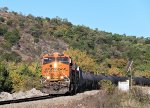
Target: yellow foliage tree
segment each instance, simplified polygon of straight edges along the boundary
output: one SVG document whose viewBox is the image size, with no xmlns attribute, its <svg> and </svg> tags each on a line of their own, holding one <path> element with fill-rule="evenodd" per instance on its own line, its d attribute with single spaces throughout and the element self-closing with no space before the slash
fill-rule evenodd
<svg viewBox="0 0 150 108">
<path fill-rule="evenodd" d="M 70 55 L 69 56 L 76 62 L 77 65 L 81 67 L 82 70 L 87 72 L 88 71 L 93 71 L 95 73 L 99 73 L 100 71 L 99 65 L 98 65 L 92 57 L 85 52 L 83 51 L 81 51 L 77 49 L 69 48 L 71 49 L 69 49 L 63 53 Z"/>
<path fill-rule="evenodd" d="M 108 68 L 108 67 L 107 66 L 108 69 L 107 70 L 108 74 L 111 75 L 116 75 L 120 76 L 125 75 L 125 68 L 127 64 L 127 60 L 123 59 L 118 59 L 112 58 L 114 59 L 108 59 L 106 63 L 108 65 L 109 63 L 109 66 L 112 66 Z"/>
<path fill-rule="evenodd" d="M 11 77 L 13 83 L 13 87 L 14 91 L 18 91 L 23 89 L 23 84 L 24 82 L 20 74 L 20 73 L 23 68 L 23 67 L 22 63 L 19 63 L 17 64 L 13 62 L 9 62 L 8 65 L 8 69 L 10 73 L 10 77 Z"/>
<path fill-rule="evenodd" d="M 109 75 L 113 75 L 122 76 L 123 75 L 120 69 L 116 67 L 110 67 L 112 68 L 108 69 L 108 73 Z"/>
<path fill-rule="evenodd" d="M 136 71 L 138 70 L 134 71 L 134 75 L 137 76 L 142 77 L 140 76 L 144 76 L 148 78 L 150 77 L 150 70 L 140 71 Z"/>
<path fill-rule="evenodd" d="M 23 63 L 19 63 L 9 62 L 7 68 L 8 66 L 9 73 L 10 71 L 10 76 L 12 80 L 13 84 L 13 89 L 14 91 L 18 91 L 23 90 L 21 91 L 32 89 L 30 88 L 36 87 L 34 88 L 39 88 L 41 86 L 40 83 L 40 78 L 41 72 L 40 74 L 40 69 L 37 63 L 28 63 L 30 64 Z"/>
<path fill-rule="evenodd" d="M 128 61 L 124 59 L 118 59 L 112 58 L 114 59 L 109 59 L 108 62 L 110 64 L 113 66 L 120 68 L 125 68 L 125 66 L 126 66 Z"/>
</svg>

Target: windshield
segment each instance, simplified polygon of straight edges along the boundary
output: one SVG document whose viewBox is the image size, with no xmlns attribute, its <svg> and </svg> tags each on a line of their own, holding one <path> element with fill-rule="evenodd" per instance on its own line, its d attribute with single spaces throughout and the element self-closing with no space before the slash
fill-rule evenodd
<svg viewBox="0 0 150 108">
<path fill-rule="evenodd" d="M 50 57 L 48 58 L 44 58 L 43 60 L 43 64 L 45 64 L 55 61 L 55 58 L 54 57 Z"/>
<path fill-rule="evenodd" d="M 57 60 L 59 62 L 65 63 L 69 63 L 69 58 L 67 57 L 58 57 Z"/>
</svg>

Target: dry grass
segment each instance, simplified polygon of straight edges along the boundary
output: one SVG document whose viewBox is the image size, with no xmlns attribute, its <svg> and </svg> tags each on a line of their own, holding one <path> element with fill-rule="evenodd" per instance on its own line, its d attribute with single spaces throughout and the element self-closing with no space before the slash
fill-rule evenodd
<svg viewBox="0 0 150 108">
<path fill-rule="evenodd" d="M 74 96 L 61 97 L 57 98 L 44 100 L 32 102 L 23 103 L 8 105 L 0 106 L 0 108 L 150 108 L 150 96 L 142 93 L 139 89 L 134 89 L 130 92 L 127 93 L 119 91 L 115 89 L 112 93 L 103 90 L 95 91 L 90 91 L 83 93 L 78 94 Z"/>
<path fill-rule="evenodd" d="M 141 89 L 137 88 L 134 88 L 129 92 L 128 93 L 119 91 L 116 89 L 110 94 L 110 91 L 108 95 L 107 91 L 106 93 L 102 99 L 99 99 L 99 103 L 100 103 L 98 108 L 150 108 L 150 95 L 146 94 L 143 93 Z"/>
</svg>

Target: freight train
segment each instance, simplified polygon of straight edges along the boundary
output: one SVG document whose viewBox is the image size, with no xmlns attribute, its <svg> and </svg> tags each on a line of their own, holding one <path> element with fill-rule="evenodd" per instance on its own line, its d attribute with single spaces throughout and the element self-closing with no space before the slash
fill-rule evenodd
<svg viewBox="0 0 150 108">
<path fill-rule="evenodd" d="M 75 63 L 74 64 L 70 56 L 65 54 L 61 54 L 57 52 L 56 52 L 52 54 L 46 53 L 44 53 L 42 57 L 42 77 L 41 82 L 43 86 L 42 90 L 44 93 L 53 94 L 66 94 L 64 93 L 76 94 L 77 92 L 81 92 L 87 90 L 98 89 L 99 87 L 98 82 L 101 80 L 110 80 L 112 83 L 117 85 L 119 81 L 124 81 L 128 79 L 127 77 L 110 76 L 106 76 L 101 74 L 95 75 L 91 72 L 83 72 L 79 66 Z M 142 78 L 134 77 L 133 79 L 136 85 L 149 85 L 150 87 L 150 78 Z"/>
<path fill-rule="evenodd" d="M 93 75 L 95 74 L 90 73 L 86 73 L 82 72 L 82 71 L 79 66 L 77 66 L 75 62 L 74 64 L 70 56 L 63 54 L 61 54 L 57 52 L 50 54 L 47 53 L 43 55 L 42 60 L 42 79 L 41 81 L 43 86 L 42 91 L 49 94 L 61 94 L 68 93 L 75 94 L 78 92 L 85 91 L 83 90 L 90 89 L 96 89 L 98 84 L 98 79 Z"/>
</svg>

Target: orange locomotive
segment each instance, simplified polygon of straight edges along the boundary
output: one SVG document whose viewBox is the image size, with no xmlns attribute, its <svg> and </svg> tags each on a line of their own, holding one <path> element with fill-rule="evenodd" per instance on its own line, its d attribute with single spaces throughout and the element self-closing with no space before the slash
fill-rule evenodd
<svg viewBox="0 0 150 108">
<path fill-rule="evenodd" d="M 71 73 L 76 70 L 72 70 L 72 62 L 71 58 L 67 55 L 58 53 L 59 52 L 56 52 L 50 55 L 51 54 L 44 54 L 42 58 L 42 83 L 43 87 L 42 91 L 49 94 L 60 94 L 64 93 L 63 94 L 67 92 L 72 91 L 71 88 L 72 90 L 71 86 L 71 82 L 73 85 L 73 80 L 72 82 L 70 76 L 72 76 Z"/>
</svg>

